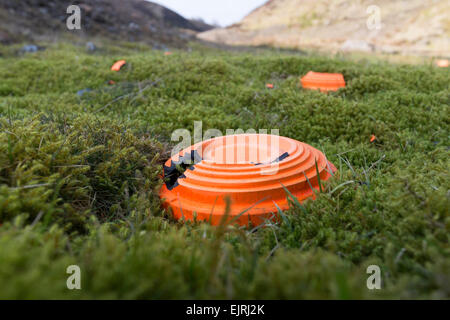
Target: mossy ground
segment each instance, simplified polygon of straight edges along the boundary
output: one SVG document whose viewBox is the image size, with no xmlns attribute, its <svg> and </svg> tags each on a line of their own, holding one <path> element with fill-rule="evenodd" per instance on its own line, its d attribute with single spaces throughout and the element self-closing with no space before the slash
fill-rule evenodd
<svg viewBox="0 0 450 320">
<path fill-rule="evenodd" d="M 97 52 L 87 53 L 84 46 L 52 44 L 43 52 L 17 56 L 14 47 L 0 47 L 0 298 L 91 298 L 106 299 L 213 298 L 338 298 L 450 298 L 449 197 L 449 71 L 425 64 L 415 66 L 324 57 L 261 50 L 257 55 L 251 52 L 226 52 L 194 46 L 191 51 L 175 51 L 170 57 L 141 45 L 101 46 Z M 204 129 L 280 129 L 281 135 L 300 140 L 324 151 L 339 171 L 314 202 L 308 201 L 301 207 L 294 204 L 279 223 L 255 230 L 234 227 L 218 228 L 202 223 L 179 223 L 161 210 L 157 192 L 161 184 L 161 165 L 172 145 L 171 134 L 177 128 L 193 129 L 194 121 L 202 120 Z M 330 95 L 298 88 L 299 77 L 309 70 L 344 73 L 348 87 Z M 382 271 L 382 289 L 371 291 L 366 288 L 367 266 L 378 264 Z M 80 265 L 82 272 L 82 290 L 68 290 L 66 268 L 72 264 Z M 120 73 L 108 70 L 117 59 L 126 59 L 129 63 Z M 275 89 L 266 89 L 265 83 L 274 83 Z M 372 133 L 378 138 L 373 144 L 369 141 Z M 77 91 L 91 89 L 80 97 Z"/>
</svg>

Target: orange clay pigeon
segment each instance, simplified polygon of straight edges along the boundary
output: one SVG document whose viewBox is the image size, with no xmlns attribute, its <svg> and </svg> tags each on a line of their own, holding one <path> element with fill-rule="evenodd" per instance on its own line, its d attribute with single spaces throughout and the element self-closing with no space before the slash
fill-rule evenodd
<svg viewBox="0 0 450 320">
<path fill-rule="evenodd" d="M 268 220 L 278 219 L 276 213 L 289 208 L 292 201 L 301 203 L 309 198 L 315 199 L 317 191 L 321 191 L 321 182 L 332 178 L 337 169 L 322 152 L 305 143 L 285 137 L 260 134 L 243 134 L 218 137 L 198 143 L 180 152 L 167 161 L 164 166 L 164 178 L 166 182 L 161 188 L 160 196 L 166 209 L 170 208 L 176 219 L 208 221 L 213 225 L 227 223 L 256 226 L 264 223 Z M 179 172 L 179 167 L 186 170 Z"/>
<path fill-rule="evenodd" d="M 334 73 L 322 73 L 310 71 L 300 80 L 303 88 L 308 89 L 319 90 L 323 92 L 336 91 L 340 88 L 346 87 L 346 83 L 342 74 Z"/>
</svg>

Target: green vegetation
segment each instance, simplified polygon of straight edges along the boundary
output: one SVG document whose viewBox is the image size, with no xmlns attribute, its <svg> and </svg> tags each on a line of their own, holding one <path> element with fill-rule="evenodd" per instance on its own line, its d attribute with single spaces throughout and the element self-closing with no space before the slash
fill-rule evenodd
<svg viewBox="0 0 450 320">
<path fill-rule="evenodd" d="M 177 51 L 170 57 L 141 45 L 105 46 L 90 55 L 82 46 L 58 44 L 33 54 L 17 55 L 14 47 L 0 47 L 0 298 L 96 298 L 100 299 L 219 298 L 450 298 L 449 131 L 450 78 L 448 70 L 426 65 L 411 66 L 266 51 L 258 52 L 225 52 L 194 46 L 191 52 Z M 323 150 L 340 171 L 326 185 L 316 201 L 292 204 L 279 223 L 254 230 L 234 227 L 216 228 L 204 223 L 184 223 L 175 221 L 161 209 L 157 193 L 161 183 L 162 164 L 173 144 L 170 140 L 171 132 L 179 127 L 193 130 L 194 121 L 203 120 L 203 129 L 281 129 L 279 134 L 303 141 Z M 298 87 L 299 77 L 310 70 L 343 73 L 348 83 L 347 88 L 330 94 L 304 90 Z M 368 291 L 366 268 L 376 263 L 382 268 L 383 290 Z M 82 272 L 82 290 L 68 290 L 66 268 L 72 264 L 80 265 Z M 119 58 L 129 61 L 120 73 L 110 72 L 109 67 Z M 276 86 L 271 90 L 264 88 L 269 81 Z M 92 90 L 80 96 L 76 92 L 88 88 Z M 369 141 L 372 133 L 378 138 L 373 144 Z"/>
</svg>

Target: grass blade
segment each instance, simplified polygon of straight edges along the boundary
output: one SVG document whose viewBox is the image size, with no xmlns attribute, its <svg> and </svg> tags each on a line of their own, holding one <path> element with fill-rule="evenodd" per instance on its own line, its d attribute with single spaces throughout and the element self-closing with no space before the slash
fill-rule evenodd
<svg viewBox="0 0 450 320">
<path fill-rule="evenodd" d="M 308 213 L 306 209 L 298 200 L 285 186 L 281 183 L 282 186 L 286 193 L 287 193 L 288 197 L 290 197 L 295 206 L 297 206 L 299 208 L 306 214 Z"/>
<path fill-rule="evenodd" d="M 291 224 L 289 220 L 282 210 L 281 209 L 274 200 L 273 202 L 275 206 L 276 206 L 277 210 L 283 221 L 283 223 L 284 223 L 290 228 L 291 228 Z"/>
<path fill-rule="evenodd" d="M 257 205 L 264 201 L 268 199 L 268 197 L 265 197 L 254 204 L 237 215 L 231 220 L 230 220 L 229 224 L 231 224 L 237 220 L 244 214 Z"/>
<path fill-rule="evenodd" d="M 318 167 L 317 159 L 315 159 L 315 164 L 318 181 L 319 187 L 321 194 L 323 191 L 321 182 L 320 173 Z"/>
<path fill-rule="evenodd" d="M 314 195 L 316 193 L 316 189 L 314 189 L 309 179 L 304 171 L 303 172 L 303 173 Z"/>
</svg>

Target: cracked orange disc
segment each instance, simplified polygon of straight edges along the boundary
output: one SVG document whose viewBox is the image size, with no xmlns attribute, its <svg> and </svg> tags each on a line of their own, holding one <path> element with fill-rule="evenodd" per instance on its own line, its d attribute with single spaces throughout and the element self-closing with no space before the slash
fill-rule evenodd
<svg viewBox="0 0 450 320">
<path fill-rule="evenodd" d="M 324 92 L 331 91 L 336 91 L 340 88 L 346 87 L 346 83 L 342 74 L 334 73 L 321 73 L 310 71 L 305 76 L 301 78 L 301 83 L 304 89 L 311 89 L 320 90 Z"/>
<path fill-rule="evenodd" d="M 164 170 L 165 183 L 159 193 L 166 208 L 171 208 L 175 218 L 193 219 L 210 221 L 214 225 L 220 224 L 225 214 L 228 198 L 230 206 L 226 219 L 230 222 L 246 225 L 259 225 L 267 219 L 273 219 L 278 209 L 285 210 L 289 207 L 285 187 L 300 201 L 315 195 L 312 189 L 319 190 L 318 172 L 322 182 L 328 180 L 337 169 L 326 158 L 322 152 L 304 143 L 289 138 L 262 134 L 243 134 L 219 137 L 198 143 L 180 152 L 165 163 Z"/>
</svg>

